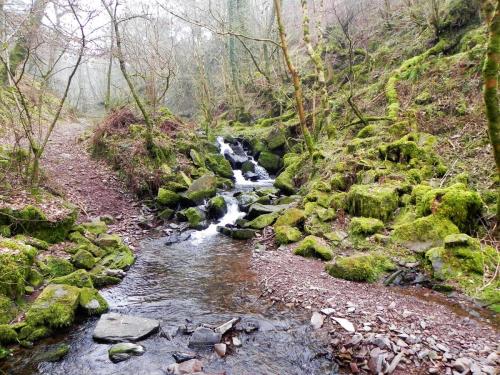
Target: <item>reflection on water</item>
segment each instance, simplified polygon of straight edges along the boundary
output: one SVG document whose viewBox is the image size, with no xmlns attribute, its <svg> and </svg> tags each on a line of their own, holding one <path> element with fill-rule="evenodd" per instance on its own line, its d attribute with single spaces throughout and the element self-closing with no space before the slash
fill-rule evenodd
<svg viewBox="0 0 500 375">
<path fill-rule="evenodd" d="M 197 323 L 220 324 L 236 316 L 260 321 L 261 328 L 257 333 L 239 334 L 244 345 L 222 359 L 210 352 L 201 353 L 206 364 L 205 372 L 225 371 L 229 374 L 241 375 L 272 374 L 330 374 L 335 365 L 323 356 L 329 340 L 315 337 L 307 321 L 307 317 L 291 312 L 271 310 L 259 300 L 254 275 L 248 270 L 251 257 L 250 244 L 215 235 L 205 238 L 199 245 L 188 241 L 165 247 L 161 239 L 145 243 L 137 262 L 122 283 L 101 292 L 109 302 L 112 311 L 159 319 L 163 326 L 178 326 L 190 321 Z M 15 357 L 4 369 L 10 373 L 23 375 L 37 373 L 54 375 L 83 374 L 165 374 L 166 365 L 174 362 L 172 352 L 187 350 L 188 335 L 181 335 L 170 341 L 156 334 L 140 343 L 147 349 L 145 354 L 114 365 L 108 358 L 107 351 L 110 345 L 96 343 L 90 338 L 98 318 L 92 318 L 68 333 L 45 343 L 65 341 L 71 345 L 70 354 L 59 363 L 43 363 L 36 366 L 30 358 L 44 347 L 44 342 L 31 351 Z"/>
</svg>

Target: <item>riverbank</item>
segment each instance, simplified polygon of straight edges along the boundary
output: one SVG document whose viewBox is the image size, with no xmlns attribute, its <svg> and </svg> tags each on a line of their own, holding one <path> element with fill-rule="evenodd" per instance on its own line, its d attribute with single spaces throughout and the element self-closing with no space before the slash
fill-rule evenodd
<svg viewBox="0 0 500 375">
<path fill-rule="evenodd" d="M 499 348 L 498 319 L 489 314 L 482 316 L 476 311 L 487 312 L 483 309 L 466 311 L 457 302 L 431 290 L 418 287 L 401 288 L 354 282 L 333 278 L 324 271 L 324 263 L 318 260 L 293 255 L 289 246 L 274 250 L 254 251 L 252 268 L 256 274 L 261 291 L 261 297 L 286 306 L 299 308 L 310 312 L 311 316 L 320 314 L 321 329 L 330 335 L 332 348 L 336 356 L 354 373 L 368 371 L 374 373 L 399 365 L 397 373 L 412 374 L 440 374 L 463 373 L 466 369 L 475 374 L 497 374 Z M 346 330 L 334 318 L 342 318 L 352 323 L 352 331 Z"/>
</svg>

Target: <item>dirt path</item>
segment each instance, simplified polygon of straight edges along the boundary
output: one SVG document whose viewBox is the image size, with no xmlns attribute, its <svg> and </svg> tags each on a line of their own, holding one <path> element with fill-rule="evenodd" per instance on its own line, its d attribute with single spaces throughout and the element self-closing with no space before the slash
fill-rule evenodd
<svg viewBox="0 0 500 375">
<path fill-rule="evenodd" d="M 259 252 L 254 255 L 253 267 L 258 276 L 263 296 L 286 305 L 309 309 L 313 312 L 328 308 L 325 312 L 332 315 L 321 314 L 325 321 L 323 329 L 331 334 L 334 350 L 351 368 L 353 373 L 364 368 L 378 374 L 377 364 L 387 369 L 400 354 L 400 365 L 406 370 L 394 373 L 416 374 L 498 374 L 500 366 L 499 356 L 500 338 L 498 327 L 493 321 L 474 317 L 441 294 L 422 288 L 398 289 L 364 283 L 355 283 L 333 278 L 324 272 L 324 263 L 318 260 L 308 259 L 293 255 L 289 248 L 280 250 Z M 354 326 L 356 333 L 345 331 L 332 317 L 348 319 Z"/>
<path fill-rule="evenodd" d="M 91 123 L 85 119 L 80 121 L 62 123 L 55 130 L 52 135 L 43 158 L 42 165 L 47 177 L 46 185 L 54 191 L 62 195 L 80 208 L 81 214 L 79 220 L 86 221 L 105 215 L 112 216 L 115 220 L 110 226 L 111 230 L 124 236 L 128 243 L 133 243 L 143 234 L 143 230 L 137 225 L 141 217 L 141 205 L 134 196 L 129 192 L 124 184 L 106 162 L 91 158 L 87 149 L 88 145 L 80 140 L 87 130 L 91 129 Z"/>
</svg>

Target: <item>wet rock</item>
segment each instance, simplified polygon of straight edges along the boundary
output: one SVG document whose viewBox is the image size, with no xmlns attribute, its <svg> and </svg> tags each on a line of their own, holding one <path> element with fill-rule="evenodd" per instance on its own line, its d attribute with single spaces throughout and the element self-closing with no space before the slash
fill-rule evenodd
<svg viewBox="0 0 500 375">
<path fill-rule="evenodd" d="M 200 360 L 192 359 L 184 362 L 172 364 L 167 367 L 167 373 L 174 375 L 181 375 L 198 373 L 203 370 L 203 364 Z"/>
<path fill-rule="evenodd" d="M 237 347 L 241 347 L 242 345 L 242 344 L 241 340 L 237 337 L 233 337 L 232 340 L 232 342 L 233 346 Z"/>
<path fill-rule="evenodd" d="M 355 330 L 354 326 L 349 320 L 342 318 L 336 317 L 331 318 L 339 324 L 339 325 L 347 331 L 350 332 L 355 332 Z"/>
<path fill-rule="evenodd" d="M 159 329 L 159 321 L 151 319 L 115 313 L 108 313 L 101 316 L 93 333 L 93 338 L 98 341 L 112 342 L 131 341 L 138 341 L 145 338 Z"/>
<path fill-rule="evenodd" d="M 234 239 L 241 240 L 247 240 L 252 238 L 256 236 L 255 235 L 256 231 L 251 229 L 236 228 L 228 226 L 223 227 L 219 226 L 218 228 L 217 226 L 218 233 L 219 232 L 225 235 Z"/>
<path fill-rule="evenodd" d="M 175 326 L 162 326 L 160 330 L 160 336 L 163 337 L 167 338 L 168 340 L 172 340 L 179 332 L 179 327 Z"/>
<path fill-rule="evenodd" d="M 324 322 L 325 316 L 318 312 L 314 312 L 312 315 L 310 322 L 314 329 L 318 329 L 322 327 Z"/>
<path fill-rule="evenodd" d="M 247 219 L 252 220 L 257 217 L 261 215 L 273 213 L 277 213 L 283 211 L 288 208 L 289 208 L 289 205 L 285 204 L 281 205 L 266 205 L 258 203 L 255 203 L 250 206 Z"/>
<path fill-rule="evenodd" d="M 237 322 L 239 322 L 240 318 L 234 318 L 216 328 L 215 327 L 215 332 L 220 334 L 223 335 L 234 327 Z"/>
<path fill-rule="evenodd" d="M 108 353 L 110 360 L 116 363 L 126 360 L 132 356 L 141 356 L 144 352 L 144 348 L 143 346 L 131 343 L 119 343 L 114 345 L 109 348 Z"/>
<path fill-rule="evenodd" d="M 207 205 L 208 213 L 208 217 L 217 219 L 222 217 L 226 214 L 228 209 L 227 204 L 225 200 L 222 196 L 217 196 L 209 200 Z"/>
<path fill-rule="evenodd" d="M 250 318 L 251 319 L 245 319 L 236 324 L 235 329 L 238 331 L 243 331 L 247 333 L 251 333 L 256 331 L 260 329 L 260 324 L 258 320 Z"/>
<path fill-rule="evenodd" d="M 226 344 L 222 343 L 217 343 L 219 344 L 215 344 L 214 347 L 215 352 L 221 357 L 224 357 L 226 354 L 227 347 Z"/>
<path fill-rule="evenodd" d="M 193 333 L 190 338 L 188 346 L 191 348 L 200 347 L 211 347 L 216 344 L 220 342 L 222 335 L 219 333 L 215 332 L 211 329 L 204 327 L 198 327 Z"/>
<path fill-rule="evenodd" d="M 46 351 L 35 356 L 35 362 L 56 362 L 60 360 L 67 355 L 70 349 L 70 346 L 64 343 L 48 347 Z"/>
<path fill-rule="evenodd" d="M 176 362 L 176 363 L 180 363 L 188 361 L 194 359 L 198 358 L 197 357 L 195 353 L 175 352 L 171 354 Z"/>
<path fill-rule="evenodd" d="M 203 204 L 204 200 L 212 197 L 216 195 L 217 184 L 217 180 L 215 176 L 207 174 L 199 178 L 192 183 L 188 189 L 186 193 L 186 197 L 195 204 Z"/>
</svg>

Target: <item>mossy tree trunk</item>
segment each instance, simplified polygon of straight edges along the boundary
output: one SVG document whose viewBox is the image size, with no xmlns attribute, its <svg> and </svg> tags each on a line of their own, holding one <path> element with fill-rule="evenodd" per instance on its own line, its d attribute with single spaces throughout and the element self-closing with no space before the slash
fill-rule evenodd
<svg viewBox="0 0 500 375">
<path fill-rule="evenodd" d="M 500 59 L 500 0 L 497 0 L 494 12 L 489 23 L 489 38 L 486 58 L 483 69 L 484 85 L 484 97 L 489 135 L 493 149 L 494 156 L 497 168 L 498 179 L 500 176 L 500 116 L 498 92 L 498 79 Z M 500 188 L 497 203 L 497 223 L 500 222 Z"/>
<path fill-rule="evenodd" d="M 238 111 L 244 111 L 244 103 L 240 87 L 239 67 L 237 55 L 237 40 L 234 35 L 230 35 L 228 42 L 228 48 L 229 64 L 232 84 L 237 101 Z M 234 26 L 237 24 L 236 19 L 238 14 L 237 9 L 237 0 L 227 0 L 228 22 L 230 31 L 234 31 Z"/>
<path fill-rule="evenodd" d="M 312 159 L 314 151 L 314 141 L 307 127 L 306 117 L 305 113 L 302 86 L 299 73 L 291 60 L 289 53 L 286 33 L 281 12 L 281 0 L 274 0 L 275 9 L 279 35 L 281 42 L 281 47 L 287 67 L 292 77 L 294 88 L 294 93 L 299 120 L 301 129 L 306 145 L 308 151 Z"/>
</svg>

